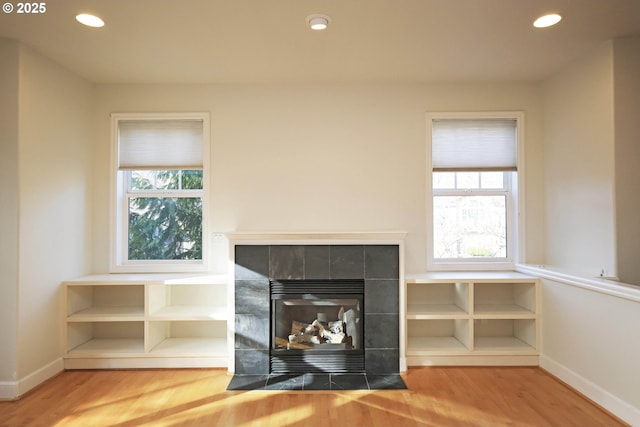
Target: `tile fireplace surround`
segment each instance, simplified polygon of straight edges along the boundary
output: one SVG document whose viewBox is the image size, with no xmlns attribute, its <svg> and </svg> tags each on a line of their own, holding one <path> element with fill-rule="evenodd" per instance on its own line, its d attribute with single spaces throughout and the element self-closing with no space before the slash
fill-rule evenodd
<svg viewBox="0 0 640 427">
<path fill-rule="evenodd" d="M 234 243 L 233 248 L 235 267 L 234 318 L 235 328 L 234 361 L 235 375 L 229 389 L 276 389 L 289 388 L 302 389 L 302 384 L 327 383 L 322 389 L 339 388 L 404 388 L 400 376 L 400 244 L 372 243 L 355 244 L 331 241 L 315 241 L 307 242 L 270 240 L 263 245 L 245 239 Z M 270 338 L 270 304 L 269 281 L 280 279 L 364 279 L 364 331 L 365 373 L 335 374 L 329 373 L 310 376 L 270 376 L 269 356 Z"/>
</svg>

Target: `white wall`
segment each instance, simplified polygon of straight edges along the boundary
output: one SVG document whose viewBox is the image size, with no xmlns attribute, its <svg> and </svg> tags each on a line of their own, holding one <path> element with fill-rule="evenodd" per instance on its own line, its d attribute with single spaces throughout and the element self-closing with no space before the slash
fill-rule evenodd
<svg viewBox="0 0 640 427">
<path fill-rule="evenodd" d="M 640 285 L 640 264 L 638 260 L 640 252 L 640 192 L 638 188 L 640 180 L 640 36 L 614 40 L 614 77 L 615 143 L 615 178 L 617 245 L 618 276 L 624 282 Z"/>
<path fill-rule="evenodd" d="M 12 384 L 17 378 L 17 355 L 15 343 L 17 342 L 17 302 L 18 280 L 18 205 L 19 201 L 18 186 L 18 75 L 19 47 L 16 42 L 0 39 L 0 98 L 0 184 L 0 234 L 2 243 L 0 247 L 0 326 L 0 386 L 0 396 L 12 393 Z"/>
<path fill-rule="evenodd" d="M 61 366 L 61 282 L 66 279 L 88 273 L 90 268 L 92 170 L 91 165 L 90 122 L 93 91 L 90 84 L 45 58 L 25 47 L 21 47 L 19 70 L 19 119 L 18 167 L 20 199 L 19 236 L 18 339 L 14 346 L 17 350 L 19 380 L 39 375 L 40 371 Z M 29 387 L 31 380 L 20 386 L 20 392 Z"/>
<path fill-rule="evenodd" d="M 615 274 L 616 267 L 614 189 L 614 131 L 612 43 L 608 42 L 598 49 L 547 80 L 543 83 L 544 133 L 544 164 L 546 220 L 546 263 L 596 276 L 605 268 L 607 274 Z"/>
<path fill-rule="evenodd" d="M 407 272 L 424 271 L 426 267 L 425 126 L 425 111 L 523 110 L 526 116 L 527 164 L 527 202 L 531 207 L 526 216 L 528 261 L 537 262 L 543 258 L 542 245 L 540 208 L 542 199 L 541 172 L 541 110 L 537 88 L 534 84 L 378 85 L 353 84 L 313 85 L 99 85 L 96 92 L 95 129 L 95 167 L 94 267 L 97 273 L 108 270 L 109 226 L 109 113 L 120 112 L 206 111 L 211 113 L 212 143 L 212 216 L 210 229 L 215 232 L 235 231 L 386 230 L 407 230 Z"/>
<path fill-rule="evenodd" d="M 637 214 L 640 204 L 638 192 L 640 152 L 639 140 L 640 86 L 640 40 L 636 38 L 608 42 L 543 82 L 544 138 L 545 218 L 546 264 L 557 267 L 563 272 L 579 272 L 570 281 L 543 279 L 542 305 L 543 317 L 541 366 L 633 425 L 640 425 L 640 372 L 637 365 L 640 354 L 640 308 L 639 298 L 626 298 L 577 286 L 586 282 L 580 275 L 593 278 L 604 269 L 606 274 L 620 276 L 625 283 L 640 284 L 638 257 L 640 250 L 640 225 Z M 633 286 L 609 284 L 609 288 L 617 287 L 627 293 L 637 295 Z M 594 288 L 604 287 L 596 282 Z"/>
<path fill-rule="evenodd" d="M 640 425 L 640 394 L 637 389 L 640 382 L 640 370 L 638 366 L 640 353 L 640 302 L 570 285 L 557 281 L 544 279 L 542 285 L 542 307 L 543 313 L 541 366 L 583 393 L 596 402 L 633 425 Z"/>
</svg>

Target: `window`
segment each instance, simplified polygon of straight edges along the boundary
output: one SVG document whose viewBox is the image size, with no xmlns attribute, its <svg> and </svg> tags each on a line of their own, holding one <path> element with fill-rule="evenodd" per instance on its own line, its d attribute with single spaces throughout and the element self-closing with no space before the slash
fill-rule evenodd
<svg viewBox="0 0 640 427">
<path fill-rule="evenodd" d="M 485 113 L 453 114 L 439 113 L 428 115 L 431 166 L 428 179 L 432 203 L 430 211 L 429 256 L 428 263 L 430 269 L 470 269 L 511 268 L 517 255 L 518 229 L 517 219 L 518 205 L 518 182 L 519 168 L 518 153 L 522 145 L 519 137 L 523 119 L 521 113 Z"/>
<path fill-rule="evenodd" d="M 112 271 L 163 272 L 201 271 L 206 270 L 206 187 L 208 172 L 208 116 L 204 114 L 113 114 L 112 119 L 114 154 L 114 228 L 112 258 Z"/>
</svg>

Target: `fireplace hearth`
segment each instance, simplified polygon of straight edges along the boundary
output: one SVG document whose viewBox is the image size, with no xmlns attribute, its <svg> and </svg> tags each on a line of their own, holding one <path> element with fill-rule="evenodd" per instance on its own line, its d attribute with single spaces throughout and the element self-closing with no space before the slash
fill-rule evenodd
<svg viewBox="0 0 640 427">
<path fill-rule="evenodd" d="M 382 384 L 381 388 L 398 385 L 400 352 L 399 347 L 400 324 L 399 297 L 399 245 L 267 245 L 239 244 L 234 246 L 235 274 L 235 337 L 234 354 L 235 376 L 228 389 L 251 389 L 287 384 L 314 386 L 320 383 L 333 384 L 340 389 L 348 378 L 355 379 L 358 389 L 371 388 L 371 384 Z M 277 310 L 284 313 L 282 319 L 276 319 Z M 308 287 L 303 292 L 299 286 Z"/>
</svg>

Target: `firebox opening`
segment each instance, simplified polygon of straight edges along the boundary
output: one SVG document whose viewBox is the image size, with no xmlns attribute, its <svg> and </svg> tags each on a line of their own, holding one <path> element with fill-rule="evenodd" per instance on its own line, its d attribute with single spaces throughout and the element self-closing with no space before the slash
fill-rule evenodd
<svg viewBox="0 0 640 427">
<path fill-rule="evenodd" d="M 364 372 L 363 324 L 364 320 L 364 280 L 281 280 L 270 283 L 272 321 L 271 326 L 271 344 L 270 348 L 271 362 L 270 372 L 287 373 L 310 372 Z"/>
</svg>

